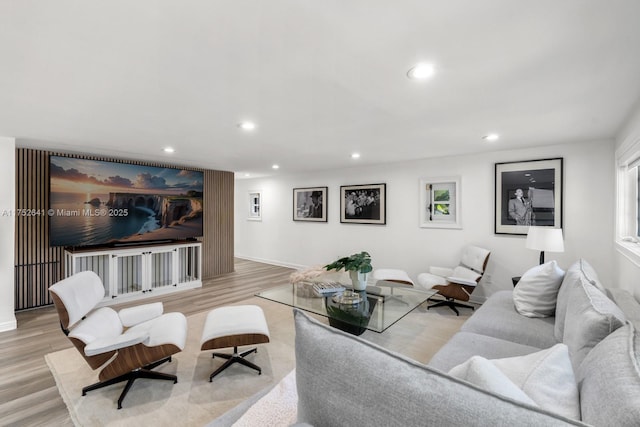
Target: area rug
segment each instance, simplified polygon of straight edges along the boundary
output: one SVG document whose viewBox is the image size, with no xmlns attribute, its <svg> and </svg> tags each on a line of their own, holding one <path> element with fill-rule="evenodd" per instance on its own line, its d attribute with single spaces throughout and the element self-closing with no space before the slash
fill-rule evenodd
<svg viewBox="0 0 640 427">
<path fill-rule="evenodd" d="M 271 343 L 258 345 L 258 353 L 247 357 L 263 369 L 261 375 L 239 364 L 235 364 L 209 382 L 209 375 L 225 361 L 211 356 L 211 351 L 200 352 L 200 337 L 207 311 L 188 317 L 189 330 L 185 349 L 174 356 L 172 362 L 163 365 L 155 370 L 178 375 L 178 381 L 175 385 L 169 381 L 137 380 L 124 401 L 122 410 L 117 410 L 117 400 L 125 384 L 115 385 L 90 392 L 85 397 L 81 395 L 82 387 L 97 382 L 97 371 L 92 371 L 74 347 L 46 355 L 45 359 L 52 373 L 74 424 L 80 426 L 203 426 L 266 387 L 277 383 L 295 367 L 295 336 L 292 307 L 255 297 L 238 304 L 254 304 L 263 308 L 270 332 Z M 367 331 L 360 337 L 425 364 L 457 331 L 471 313 L 463 313 L 458 317 L 449 310 L 426 310 L 426 304 L 422 304 L 383 333 Z M 352 355 L 336 355 L 336 362 L 348 360 Z M 325 317 L 312 315 L 323 323 L 329 323 Z"/>
<path fill-rule="evenodd" d="M 45 359 L 51 371 L 74 424 L 80 426 L 202 426 L 269 385 L 277 383 L 295 367 L 293 318 L 291 307 L 254 297 L 242 303 L 262 306 L 270 331 L 271 343 L 258 345 L 258 353 L 247 357 L 262 368 L 262 374 L 238 364 L 234 364 L 209 383 L 209 375 L 225 361 L 219 358 L 212 359 L 210 351 L 200 351 L 200 336 L 207 312 L 188 317 L 188 334 L 185 349 L 173 357 L 171 362 L 163 365 L 155 370 L 178 375 L 178 382 L 139 379 L 135 382 L 124 401 L 122 409 L 117 410 L 117 400 L 125 384 L 123 383 L 90 392 L 82 396 L 82 388 L 97 381 L 97 371 L 92 371 L 74 347 L 45 355 Z"/>
</svg>

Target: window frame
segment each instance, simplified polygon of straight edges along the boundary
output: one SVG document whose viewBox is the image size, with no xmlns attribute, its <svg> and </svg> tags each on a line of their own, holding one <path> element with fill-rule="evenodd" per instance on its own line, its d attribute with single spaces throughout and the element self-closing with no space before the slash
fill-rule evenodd
<svg viewBox="0 0 640 427">
<path fill-rule="evenodd" d="M 629 137 L 615 152 L 616 164 L 616 189 L 615 244 L 615 249 L 636 265 L 640 266 L 640 223 L 640 202 L 639 198 L 640 182 L 640 134 Z"/>
</svg>

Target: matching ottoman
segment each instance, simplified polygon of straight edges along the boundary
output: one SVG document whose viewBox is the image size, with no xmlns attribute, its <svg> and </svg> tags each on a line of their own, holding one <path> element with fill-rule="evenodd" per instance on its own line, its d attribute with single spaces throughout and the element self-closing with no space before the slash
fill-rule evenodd
<svg viewBox="0 0 640 427">
<path fill-rule="evenodd" d="M 388 281 L 405 284 L 409 285 L 414 286 L 413 281 L 405 271 L 397 269 L 378 269 L 373 271 L 373 277 L 377 280 L 383 280 Z"/>
<path fill-rule="evenodd" d="M 269 330 L 262 309 L 254 305 L 242 305 L 217 308 L 208 313 L 204 326 L 201 341 L 201 350 L 208 350 L 221 348 L 234 347 L 233 354 L 218 353 L 214 352 L 212 358 L 217 356 L 228 360 L 224 364 L 213 372 L 210 376 L 210 383 L 215 376 L 234 363 L 239 363 L 256 370 L 261 375 L 261 368 L 245 359 L 247 355 L 258 351 L 256 347 L 238 354 L 238 347 L 269 342 Z"/>
</svg>

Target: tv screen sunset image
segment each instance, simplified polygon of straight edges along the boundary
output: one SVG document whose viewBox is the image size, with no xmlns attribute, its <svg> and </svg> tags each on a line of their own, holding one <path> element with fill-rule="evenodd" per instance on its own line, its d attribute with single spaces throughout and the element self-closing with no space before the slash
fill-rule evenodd
<svg viewBox="0 0 640 427">
<path fill-rule="evenodd" d="M 49 164 L 50 188 L 50 205 L 47 213 L 50 223 L 50 245 L 55 246 L 86 246 L 166 240 L 177 240 L 201 236 L 203 227 L 203 172 L 183 169 L 158 167 L 57 156 L 51 156 Z"/>
</svg>

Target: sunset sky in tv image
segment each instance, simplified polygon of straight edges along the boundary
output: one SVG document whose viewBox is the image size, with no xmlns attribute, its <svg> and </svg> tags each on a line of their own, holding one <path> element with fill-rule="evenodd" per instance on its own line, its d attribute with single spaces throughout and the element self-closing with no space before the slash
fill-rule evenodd
<svg viewBox="0 0 640 427">
<path fill-rule="evenodd" d="M 190 190 L 203 191 L 203 172 L 172 168 L 166 168 L 102 161 L 56 156 L 50 156 L 50 188 L 52 192 L 71 193 L 84 193 L 135 192 L 143 191 L 146 193 L 152 191 L 157 194 L 183 194 Z"/>
</svg>

